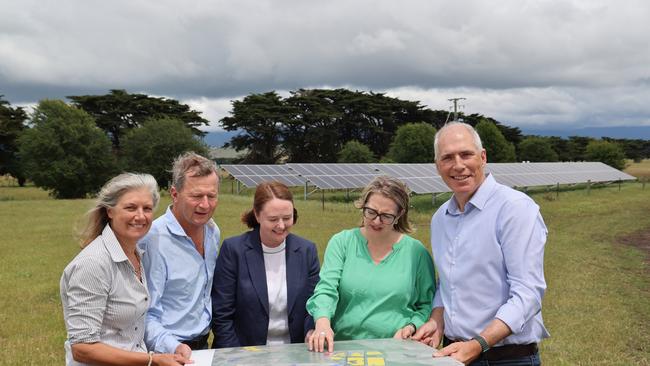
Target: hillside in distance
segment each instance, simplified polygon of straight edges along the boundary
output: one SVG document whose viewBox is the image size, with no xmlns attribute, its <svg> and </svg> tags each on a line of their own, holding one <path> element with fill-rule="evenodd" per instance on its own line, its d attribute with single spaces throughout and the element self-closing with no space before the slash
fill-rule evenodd
<svg viewBox="0 0 650 366">
<path fill-rule="evenodd" d="M 523 134 L 526 135 L 551 136 L 556 136 L 566 138 L 570 136 L 576 136 L 598 138 L 607 137 L 617 139 L 635 139 L 650 140 L 650 126 L 614 126 L 610 127 L 588 127 L 576 129 L 535 129 L 521 128 Z"/>
</svg>

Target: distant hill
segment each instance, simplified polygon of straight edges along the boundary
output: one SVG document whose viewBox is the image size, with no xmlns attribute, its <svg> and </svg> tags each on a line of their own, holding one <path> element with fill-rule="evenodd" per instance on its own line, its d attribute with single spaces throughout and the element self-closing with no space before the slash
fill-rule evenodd
<svg viewBox="0 0 650 366">
<path fill-rule="evenodd" d="M 220 148 L 234 136 L 240 132 L 238 131 L 211 131 L 206 134 L 203 139 L 206 144 L 211 147 Z"/>
<path fill-rule="evenodd" d="M 556 136 L 566 138 L 570 136 L 579 136 L 596 138 L 607 137 L 619 139 L 637 139 L 650 140 L 650 126 L 623 126 L 619 127 L 589 127 L 577 129 L 535 129 L 521 128 L 523 135 Z M 213 131 L 207 133 L 204 140 L 209 147 L 220 148 L 234 136 L 241 131 Z"/>
<path fill-rule="evenodd" d="M 523 135 L 556 136 L 566 138 L 570 136 L 576 136 L 596 138 L 606 137 L 620 139 L 637 139 L 650 140 L 650 126 L 620 126 L 616 127 L 588 127 L 577 129 L 568 129 L 564 130 L 556 129 L 533 129 L 521 128 Z"/>
</svg>

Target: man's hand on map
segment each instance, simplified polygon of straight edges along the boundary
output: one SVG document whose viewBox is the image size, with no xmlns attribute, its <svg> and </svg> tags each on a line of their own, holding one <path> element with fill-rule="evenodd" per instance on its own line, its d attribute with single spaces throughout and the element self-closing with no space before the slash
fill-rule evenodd
<svg viewBox="0 0 650 366">
<path fill-rule="evenodd" d="M 315 326 L 314 330 L 309 331 L 307 336 L 308 340 L 307 343 L 309 351 L 320 352 L 324 352 L 327 346 L 327 352 L 333 352 L 334 348 L 334 333 L 331 327 L 329 319 L 323 317 L 316 320 Z"/>
<path fill-rule="evenodd" d="M 444 332 L 443 308 L 434 308 L 431 315 L 430 319 L 418 329 L 412 337 L 412 339 L 428 345 L 431 347 L 436 348 L 440 345 Z"/>
<path fill-rule="evenodd" d="M 190 347 L 184 343 L 180 343 L 177 347 L 175 351 L 175 354 L 180 355 L 184 358 L 186 359 L 190 359 L 192 351 Z"/>
</svg>

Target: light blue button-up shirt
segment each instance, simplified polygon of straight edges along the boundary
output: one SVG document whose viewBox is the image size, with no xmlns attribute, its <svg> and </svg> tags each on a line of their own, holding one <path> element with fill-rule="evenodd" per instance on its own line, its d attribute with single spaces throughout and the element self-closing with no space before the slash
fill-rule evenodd
<svg viewBox="0 0 650 366">
<path fill-rule="evenodd" d="M 192 240 L 186 234 L 169 207 L 166 213 L 154 221 L 148 234 L 139 242 L 139 246 L 146 250 L 143 260 L 150 296 L 150 305 L 146 318 L 145 340 L 148 349 L 163 353 L 174 353 L 181 340 L 190 340 L 208 332 L 212 316 L 211 292 L 220 236 L 219 227 L 211 220 L 205 225 L 204 258 L 199 254 Z"/>
<path fill-rule="evenodd" d="M 447 337 L 453 339 L 470 339 L 483 331 L 494 318 L 501 319 L 513 333 L 495 345 L 536 343 L 550 335 L 543 324 L 541 310 L 542 300 L 546 287 L 543 269 L 543 259 L 547 230 L 536 203 L 523 193 L 498 183 L 489 174 L 461 212 L 454 197 L 441 206 L 433 216 L 431 224 L 431 243 L 434 260 L 439 277 L 439 285 L 433 303 L 433 307 L 444 307 L 444 332 Z"/>
</svg>

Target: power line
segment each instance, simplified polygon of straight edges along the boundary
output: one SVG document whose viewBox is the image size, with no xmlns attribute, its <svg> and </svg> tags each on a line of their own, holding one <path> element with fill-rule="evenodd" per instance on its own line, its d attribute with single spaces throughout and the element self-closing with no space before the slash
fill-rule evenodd
<svg viewBox="0 0 650 366">
<path fill-rule="evenodd" d="M 458 120 L 458 101 L 461 100 L 466 100 L 466 98 L 462 97 L 459 97 L 455 98 L 451 98 L 447 100 L 453 102 L 454 118 L 453 120 L 456 121 Z"/>
</svg>

